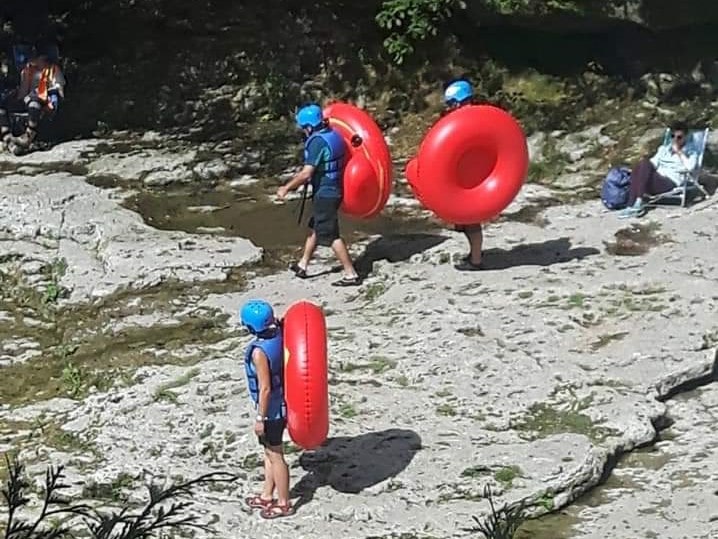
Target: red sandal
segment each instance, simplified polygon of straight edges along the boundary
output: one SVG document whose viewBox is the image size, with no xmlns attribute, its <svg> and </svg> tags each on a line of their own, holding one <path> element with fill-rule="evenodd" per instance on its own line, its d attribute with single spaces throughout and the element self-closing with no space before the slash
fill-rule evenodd
<svg viewBox="0 0 718 539">
<path fill-rule="evenodd" d="M 267 507 L 266 507 L 261 511 L 260 516 L 265 519 L 272 519 L 285 517 L 293 515 L 295 511 L 294 507 L 290 503 L 284 504 L 274 503 Z"/>
<path fill-rule="evenodd" d="M 270 508 L 274 504 L 274 500 L 272 499 L 267 500 L 262 498 L 261 495 L 256 495 L 254 496 L 245 498 L 245 502 L 250 508 L 255 509 L 266 509 Z"/>
</svg>

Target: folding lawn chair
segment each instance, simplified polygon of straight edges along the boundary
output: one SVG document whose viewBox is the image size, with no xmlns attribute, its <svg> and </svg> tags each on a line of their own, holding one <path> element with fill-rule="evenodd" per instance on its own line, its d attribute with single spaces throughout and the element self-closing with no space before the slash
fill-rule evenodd
<svg viewBox="0 0 718 539">
<path fill-rule="evenodd" d="M 693 193 L 697 191 L 702 194 L 705 199 L 709 196 L 706 190 L 699 182 L 699 177 L 701 173 L 706 146 L 708 138 L 709 128 L 702 130 L 689 130 L 687 134 L 686 147 L 691 149 L 697 153 L 697 158 L 696 167 L 691 171 L 687 171 L 683 174 L 682 183 L 670 191 L 652 196 L 646 204 L 653 205 L 666 201 L 673 201 L 680 200 L 680 206 L 685 207 L 689 192 Z M 670 127 L 665 132 L 661 147 L 669 147 L 672 143 Z"/>
</svg>

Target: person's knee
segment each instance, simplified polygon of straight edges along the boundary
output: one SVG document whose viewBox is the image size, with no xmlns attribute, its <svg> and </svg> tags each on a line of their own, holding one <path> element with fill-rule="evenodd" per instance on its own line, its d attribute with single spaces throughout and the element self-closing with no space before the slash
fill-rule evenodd
<svg viewBox="0 0 718 539">
<path fill-rule="evenodd" d="M 648 167 L 652 167 L 652 162 L 651 164 L 650 158 L 643 156 L 638 162 L 635 167 L 635 169 L 638 169 Z"/>
<path fill-rule="evenodd" d="M 284 454 L 282 445 L 274 445 L 270 446 L 267 446 L 265 453 L 270 465 L 283 464 L 284 462 Z"/>
<path fill-rule="evenodd" d="M 28 114 L 29 124 L 34 124 L 36 127 L 40 120 L 42 112 L 42 105 L 37 101 L 31 101 L 28 105 Z"/>
</svg>

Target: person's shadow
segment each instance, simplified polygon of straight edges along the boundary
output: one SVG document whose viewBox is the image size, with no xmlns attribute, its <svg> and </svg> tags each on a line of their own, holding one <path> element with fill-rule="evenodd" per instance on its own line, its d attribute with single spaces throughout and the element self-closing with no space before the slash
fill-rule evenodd
<svg viewBox="0 0 718 539">
<path fill-rule="evenodd" d="M 592 255 L 601 254 L 598 249 L 590 247 L 580 247 L 572 248 L 568 237 L 537 243 L 517 245 L 508 250 L 499 248 L 493 248 L 485 250 L 482 257 L 482 267 L 486 270 L 500 270 L 518 266 L 530 265 L 537 266 L 549 266 L 553 264 L 567 262 L 573 260 L 582 259 Z"/>
<path fill-rule="evenodd" d="M 415 431 L 404 429 L 389 429 L 384 431 L 368 433 L 354 437 L 336 437 L 328 439 L 318 450 L 303 453 L 298 461 L 307 474 L 292 488 L 291 496 L 300 498 L 295 504 L 296 509 L 312 500 L 317 489 L 326 486 L 343 493 L 357 494 L 370 487 L 396 476 L 408 466 L 416 452 L 422 449 L 421 439 Z"/>
<path fill-rule="evenodd" d="M 362 279 L 366 278 L 373 270 L 373 263 L 382 260 L 386 260 L 393 263 L 408 260 L 414 255 L 421 253 L 446 241 L 449 237 L 437 234 L 418 233 L 404 234 L 388 235 L 378 238 L 367 245 L 364 251 L 354 262 L 356 270 Z"/>
</svg>

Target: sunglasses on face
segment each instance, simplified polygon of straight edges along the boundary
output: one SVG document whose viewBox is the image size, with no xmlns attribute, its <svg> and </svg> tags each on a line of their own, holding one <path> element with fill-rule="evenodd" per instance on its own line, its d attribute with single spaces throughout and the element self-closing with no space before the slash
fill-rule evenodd
<svg viewBox="0 0 718 539">
<path fill-rule="evenodd" d="M 672 138 L 675 140 L 683 140 L 685 137 L 685 135 L 681 133 L 676 133 L 678 134 L 672 134 Z"/>
</svg>

